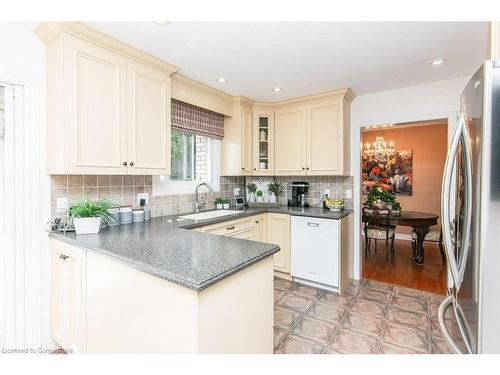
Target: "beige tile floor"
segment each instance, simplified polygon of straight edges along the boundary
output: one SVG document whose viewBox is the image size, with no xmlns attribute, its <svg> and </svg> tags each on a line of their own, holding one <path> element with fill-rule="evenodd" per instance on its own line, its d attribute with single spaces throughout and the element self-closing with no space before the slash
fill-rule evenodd
<svg viewBox="0 0 500 375">
<path fill-rule="evenodd" d="M 398 353 L 407 354 L 451 353 L 441 334 L 438 323 L 437 316 L 439 305 L 444 296 L 370 280 L 353 281 L 342 295 L 275 278 L 275 312 L 274 345 L 276 354 L 306 354 L 323 353 L 328 354 L 347 353 L 369 354 L 381 353 L 394 354 Z M 459 331 L 448 321 L 450 331 L 457 337 Z"/>
</svg>

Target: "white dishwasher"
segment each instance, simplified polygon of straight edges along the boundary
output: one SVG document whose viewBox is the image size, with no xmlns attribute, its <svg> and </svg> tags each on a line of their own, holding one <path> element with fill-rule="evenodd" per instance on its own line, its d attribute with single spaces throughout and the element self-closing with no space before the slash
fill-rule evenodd
<svg viewBox="0 0 500 375">
<path fill-rule="evenodd" d="M 291 275 L 299 281 L 322 287 L 329 286 L 327 289 L 338 289 L 339 285 L 339 226 L 340 220 L 312 218 L 312 217 L 291 216 Z"/>
</svg>

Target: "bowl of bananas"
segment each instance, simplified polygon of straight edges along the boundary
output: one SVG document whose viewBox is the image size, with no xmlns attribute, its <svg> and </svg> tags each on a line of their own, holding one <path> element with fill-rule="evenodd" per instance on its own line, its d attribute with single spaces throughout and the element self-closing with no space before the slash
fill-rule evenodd
<svg viewBox="0 0 500 375">
<path fill-rule="evenodd" d="M 325 203 L 328 208 L 332 211 L 340 211 L 344 209 L 344 205 L 345 201 L 342 199 L 332 199 L 328 197 L 325 197 Z"/>
</svg>

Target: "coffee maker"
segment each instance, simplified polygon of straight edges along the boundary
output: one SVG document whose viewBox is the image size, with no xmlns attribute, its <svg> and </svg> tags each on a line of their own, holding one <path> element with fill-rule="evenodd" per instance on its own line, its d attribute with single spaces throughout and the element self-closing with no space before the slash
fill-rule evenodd
<svg viewBox="0 0 500 375">
<path fill-rule="evenodd" d="M 288 201 L 288 205 L 294 207 L 309 207 L 308 201 L 309 183 L 305 182 L 292 182 L 291 185 L 291 196 Z"/>
</svg>

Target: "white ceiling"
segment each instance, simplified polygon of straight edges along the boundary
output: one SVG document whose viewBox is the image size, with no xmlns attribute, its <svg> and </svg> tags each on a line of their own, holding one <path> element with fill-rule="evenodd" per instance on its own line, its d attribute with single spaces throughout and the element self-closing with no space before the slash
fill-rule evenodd
<svg viewBox="0 0 500 375">
<path fill-rule="evenodd" d="M 398 88 L 471 75 L 487 57 L 488 45 L 488 24 L 484 22 L 403 22 L 399 23 L 361 22 L 215 23 L 172 22 L 162 26 L 152 22 L 101 22 L 86 24 L 180 67 L 181 73 L 210 86 L 218 88 L 233 95 L 242 95 L 258 101 L 274 101 L 346 87 L 351 87 L 357 95 Z M 446 58 L 446 63 L 437 67 L 431 67 L 428 62 L 437 58 Z M 271 91 L 274 86 L 282 87 L 283 91 L 277 95 Z M 222 84 L 215 81 L 219 77 L 224 77 L 229 81 Z"/>
</svg>

